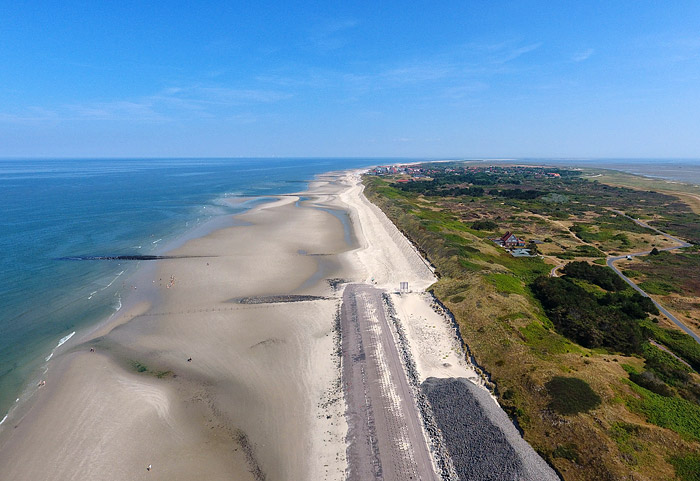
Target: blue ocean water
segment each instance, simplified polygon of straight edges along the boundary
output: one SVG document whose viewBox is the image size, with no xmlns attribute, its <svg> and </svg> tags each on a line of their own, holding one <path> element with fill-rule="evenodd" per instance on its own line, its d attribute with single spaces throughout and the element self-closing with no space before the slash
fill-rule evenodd
<svg viewBox="0 0 700 481">
<path fill-rule="evenodd" d="M 214 217 L 239 212 L 250 206 L 250 201 L 233 207 L 223 199 L 238 196 L 262 196 L 303 190 L 314 175 L 328 171 L 369 166 L 381 162 L 375 159 L 160 159 L 0 160 L 0 331 L 0 421 L 28 384 L 35 382 L 53 349 L 64 339 L 79 328 L 106 318 L 118 308 L 124 280 L 138 264 L 133 262 L 103 261 L 70 261 L 62 258 L 80 256 L 155 254 L 165 245 Z"/>
</svg>

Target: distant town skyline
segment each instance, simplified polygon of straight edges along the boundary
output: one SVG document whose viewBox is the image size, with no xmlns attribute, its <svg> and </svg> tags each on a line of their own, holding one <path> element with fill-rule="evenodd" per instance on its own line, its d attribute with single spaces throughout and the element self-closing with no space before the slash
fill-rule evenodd
<svg viewBox="0 0 700 481">
<path fill-rule="evenodd" d="M 3 13 L 0 47 L 0 157 L 260 157 L 285 156 L 479 158 L 507 157 L 644 158 L 700 158 L 699 121 L 700 99 L 700 3 L 689 1 L 554 2 L 518 1 L 495 4 L 480 2 L 353 2 L 349 4 L 216 2 L 163 4 L 129 1 L 106 5 L 69 1 L 41 5 L 0 0 Z"/>
</svg>

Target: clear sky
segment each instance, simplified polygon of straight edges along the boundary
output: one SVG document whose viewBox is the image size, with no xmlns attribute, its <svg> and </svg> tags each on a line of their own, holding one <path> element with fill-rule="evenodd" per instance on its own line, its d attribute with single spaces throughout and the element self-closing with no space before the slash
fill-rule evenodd
<svg viewBox="0 0 700 481">
<path fill-rule="evenodd" d="M 297 2 L 63 1 L 0 0 L 0 157 L 269 156 L 550 157 L 700 157 L 700 1 L 439 1 Z"/>
</svg>

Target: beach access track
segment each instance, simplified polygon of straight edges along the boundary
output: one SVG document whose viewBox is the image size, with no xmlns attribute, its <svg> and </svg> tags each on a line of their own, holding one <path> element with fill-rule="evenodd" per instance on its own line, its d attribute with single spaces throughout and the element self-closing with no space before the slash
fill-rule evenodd
<svg viewBox="0 0 700 481">
<path fill-rule="evenodd" d="M 614 262 L 624 259 L 630 259 L 634 257 L 650 255 L 651 251 L 644 251 L 617 256 L 608 257 L 606 261 L 607 265 L 622 279 L 635 290 L 643 296 L 649 298 L 659 310 L 663 314 L 680 329 L 693 338 L 696 342 L 700 343 L 700 336 L 687 326 L 647 293 L 643 290 L 633 281 L 626 276 L 615 266 Z M 613 210 L 613 212 L 628 218 L 640 226 L 651 230 L 663 236 L 678 244 L 675 246 L 659 249 L 657 251 L 670 251 L 689 247 L 693 245 L 658 229 L 640 220 L 629 216 L 620 211 Z"/>
<path fill-rule="evenodd" d="M 344 291 L 341 312 L 341 321 L 343 380 L 347 403 L 348 437 L 348 481 L 399 480 L 412 480 L 435 481 L 439 479 L 435 472 L 419 413 L 385 311 L 382 297 L 383 291 L 372 286 L 361 284 L 349 284 Z"/>
</svg>

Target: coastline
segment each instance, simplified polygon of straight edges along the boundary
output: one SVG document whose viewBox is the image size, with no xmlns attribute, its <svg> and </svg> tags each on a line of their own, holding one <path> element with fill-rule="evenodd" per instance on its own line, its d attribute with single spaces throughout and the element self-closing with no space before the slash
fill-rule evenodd
<svg viewBox="0 0 700 481">
<path fill-rule="evenodd" d="M 20 419 L 13 419 L 11 434 L 0 434 L 0 476 L 12 479 L 65 479 L 70 477 L 108 479 L 188 479 L 196 475 L 211 479 L 345 479 L 348 464 L 346 407 L 340 380 L 337 316 L 345 283 L 370 284 L 385 291 L 396 310 L 396 326 L 414 360 L 418 384 L 430 379 L 467 379 L 483 388 L 482 400 L 503 413 L 484 387 L 484 381 L 468 361 L 449 320 L 438 312 L 425 289 L 436 280 L 432 268 L 381 210 L 365 198 L 357 171 L 319 175 L 303 193 L 282 195 L 235 217 L 237 224 L 191 239 L 168 254 L 182 258 L 160 260 L 139 271 L 135 286 L 118 314 L 55 355 L 46 383 Z M 399 282 L 409 282 L 410 292 L 398 293 Z"/>
<path fill-rule="evenodd" d="M 340 377 L 339 326 L 336 322 L 344 283 L 369 282 L 390 291 L 422 381 L 432 376 L 480 378 L 467 362 L 448 319 L 431 307 L 432 298 L 423 292 L 436 279 L 428 264 L 382 212 L 364 197 L 357 171 L 319 175 L 306 192 L 283 196 L 235 216 L 237 225 L 216 230 L 202 237 L 190 239 L 169 254 L 183 258 L 165 259 L 143 266 L 131 280 L 134 285 L 118 313 L 86 332 L 81 332 L 54 355 L 43 385 L 0 435 L 0 476 L 18 480 L 82 478 L 115 479 L 144 479 L 155 474 L 163 479 L 188 479 L 195 476 L 217 479 L 233 475 L 240 479 L 345 479 L 348 429 Z M 398 295 L 398 278 L 409 282 L 413 292 Z M 348 223 L 337 213 L 346 212 Z"/>
<path fill-rule="evenodd" d="M 340 420 L 317 416 L 317 401 L 324 396 L 333 398 L 332 387 L 338 373 L 333 362 L 333 320 L 336 307 L 331 288 L 324 278 L 299 289 L 323 265 L 329 275 L 338 269 L 324 260 L 347 248 L 341 223 L 320 209 L 294 205 L 294 198 L 287 196 L 237 216 L 247 225 L 225 228 L 187 242 L 173 253 L 180 255 L 206 254 L 212 257 L 159 261 L 140 272 L 118 315 L 55 355 L 44 385 L 17 419 L 11 415 L 0 450 L 0 469 L 5 479 L 65 479 L 73 475 L 103 479 L 141 479 L 149 464 L 172 480 L 210 473 L 211 479 L 235 472 L 242 479 L 262 479 L 258 473 L 264 465 L 267 479 L 304 478 L 308 447 L 329 465 L 341 453 L 324 451 L 323 441 L 306 433 L 307 425 L 324 424 L 313 431 L 322 433 Z M 277 295 L 283 293 L 323 296 L 324 301 L 246 305 L 233 301 L 240 297 Z M 307 445 L 291 451 L 286 444 L 295 439 L 310 439 Z M 168 446 L 161 441 L 172 438 Z"/>
</svg>

